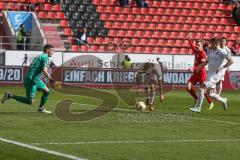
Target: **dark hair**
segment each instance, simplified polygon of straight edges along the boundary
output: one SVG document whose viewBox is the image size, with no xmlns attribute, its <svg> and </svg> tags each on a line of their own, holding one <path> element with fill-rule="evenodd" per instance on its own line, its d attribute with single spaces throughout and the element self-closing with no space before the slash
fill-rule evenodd
<svg viewBox="0 0 240 160">
<path fill-rule="evenodd" d="M 46 44 L 43 49 L 43 52 L 45 52 L 49 49 L 54 48 L 54 46 L 49 44 Z"/>
<path fill-rule="evenodd" d="M 227 43 L 227 38 L 226 37 L 222 37 L 221 40 L 225 40 Z"/>
<path fill-rule="evenodd" d="M 213 43 L 217 42 L 218 44 L 219 40 L 215 37 L 211 39 L 210 42 L 214 42 Z"/>
</svg>

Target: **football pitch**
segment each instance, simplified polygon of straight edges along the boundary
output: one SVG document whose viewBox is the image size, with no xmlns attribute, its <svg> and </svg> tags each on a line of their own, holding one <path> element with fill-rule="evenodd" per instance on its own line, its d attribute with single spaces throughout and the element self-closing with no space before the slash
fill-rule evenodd
<svg viewBox="0 0 240 160">
<path fill-rule="evenodd" d="M 215 102 L 215 106 L 212 111 L 207 110 L 208 106 L 205 99 L 201 113 L 190 113 L 188 108 L 193 107 L 193 100 L 186 91 L 170 90 L 165 96 L 165 101 L 160 103 L 158 97 L 156 97 L 155 109 L 152 113 L 147 110 L 143 112 L 137 112 L 135 108 L 127 103 L 128 99 L 132 99 L 137 101 L 144 101 L 143 94 L 134 99 L 132 98 L 135 93 L 125 90 L 100 89 L 96 90 L 91 90 L 91 97 L 85 96 L 88 94 L 75 94 L 60 93 L 52 90 L 46 108 L 54 113 L 52 114 L 37 113 L 37 107 L 40 100 L 41 94 L 37 93 L 35 104 L 31 106 L 19 103 L 14 100 L 9 100 L 4 104 L 0 104 L 0 160 L 29 160 L 33 159 L 46 160 L 80 159 L 99 160 L 158 160 L 162 159 L 173 160 L 200 160 L 204 159 L 213 160 L 219 159 L 236 160 L 240 158 L 240 103 L 239 91 L 231 92 L 227 91 L 223 91 L 222 96 L 228 98 L 228 110 L 224 112 L 221 104 Z M 68 99 L 73 101 L 70 111 L 75 115 L 96 109 L 103 101 L 107 101 L 107 104 L 117 105 L 112 111 L 100 116 L 85 121 L 81 120 L 78 121 L 64 120 L 56 114 L 56 106 L 60 101 Z M 25 95 L 24 87 L 1 87 L 0 92 L 1 96 L 5 91 L 10 90 L 19 95 Z M 80 93 L 84 93 L 89 92 L 88 89 L 79 89 Z M 103 99 L 96 98 L 102 96 Z"/>
</svg>

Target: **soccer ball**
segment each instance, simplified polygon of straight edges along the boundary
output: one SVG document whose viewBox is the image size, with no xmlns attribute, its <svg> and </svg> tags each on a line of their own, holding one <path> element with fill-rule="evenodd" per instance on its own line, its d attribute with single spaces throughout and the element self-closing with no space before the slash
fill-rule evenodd
<svg viewBox="0 0 240 160">
<path fill-rule="evenodd" d="M 140 101 L 141 102 L 137 102 L 136 105 L 136 109 L 139 111 L 144 111 L 146 108 L 146 104 L 144 102 Z"/>
</svg>

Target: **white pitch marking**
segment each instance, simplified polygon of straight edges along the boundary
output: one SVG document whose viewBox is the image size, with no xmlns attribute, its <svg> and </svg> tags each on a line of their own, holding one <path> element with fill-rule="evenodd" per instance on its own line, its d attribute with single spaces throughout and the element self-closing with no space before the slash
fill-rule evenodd
<svg viewBox="0 0 240 160">
<path fill-rule="evenodd" d="M 121 144 L 138 143 L 140 144 L 145 143 L 176 143 L 199 142 L 239 142 L 240 140 L 240 139 L 225 139 L 221 140 L 217 139 L 199 139 L 193 140 L 195 139 L 190 139 L 188 140 L 168 140 L 156 141 L 152 140 L 140 141 L 94 141 L 76 142 L 64 142 L 56 143 L 58 142 L 41 143 L 32 143 L 30 144 L 37 145 L 72 145 L 89 144 Z"/>
<path fill-rule="evenodd" d="M 71 155 L 58 152 L 51 150 L 46 149 L 38 147 L 23 143 L 11 140 L 10 140 L 0 137 L 0 141 L 12 144 L 26 148 L 30 148 L 29 149 L 38 151 L 46 153 L 57 156 L 62 157 L 73 160 L 84 160 L 84 159 Z"/>
</svg>

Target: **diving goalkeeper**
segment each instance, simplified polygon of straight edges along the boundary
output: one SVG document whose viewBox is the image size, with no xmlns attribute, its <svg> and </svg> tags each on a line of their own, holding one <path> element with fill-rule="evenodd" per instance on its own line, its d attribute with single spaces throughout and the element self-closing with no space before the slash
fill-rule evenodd
<svg viewBox="0 0 240 160">
<path fill-rule="evenodd" d="M 3 103 L 11 98 L 14 99 L 19 102 L 31 105 L 33 104 L 34 98 L 37 90 L 41 91 L 42 95 L 39 107 L 38 112 L 47 113 L 51 113 L 51 111 L 47 111 L 44 106 L 47 101 L 48 97 L 49 97 L 50 91 L 46 84 L 40 78 L 43 73 L 47 79 L 48 77 L 50 83 L 57 89 L 61 89 L 61 83 L 57 81 L 54 81 L 48 71 L 49 65 L 49 57 L 53 56 L 53 51 L 54 47 L 52 45 L 46 44 L 43 49 L 43 53 L 35 58 L 30 65 L 29 69 L 25 76 L 24 81 L 24 85 L 26 92 L 26 97 L 19 96 L 15 95 L 10 92 L 6 92 L 1 100 L 1 103 Z"/>
</svg>

